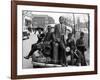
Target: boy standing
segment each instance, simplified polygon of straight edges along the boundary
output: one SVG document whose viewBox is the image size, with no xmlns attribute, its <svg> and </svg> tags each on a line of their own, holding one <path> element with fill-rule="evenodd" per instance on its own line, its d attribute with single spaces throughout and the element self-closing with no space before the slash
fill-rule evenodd
<svg viewBox="0 0 100 80">
<path fill-rule="evenodd" d="M 76 44 L 77 49 L 81 52 L 82 59 L 81 60 L 81 64 L 82 66 L 86 66 L 85 54 L 83 53 L 87 50 L 86 49 L 84 42 L 84 33 L 82 32 L 80 33 L 80 37 L 81 38 L 77 39 Z"/>
</svg>

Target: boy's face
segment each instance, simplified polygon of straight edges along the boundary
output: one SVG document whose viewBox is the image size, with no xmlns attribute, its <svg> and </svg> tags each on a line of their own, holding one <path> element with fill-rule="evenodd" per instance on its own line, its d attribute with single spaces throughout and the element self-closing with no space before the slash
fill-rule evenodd
<svg viewBox="0 0 100 80">
<path fill-rule="evenodd" d="M 65 21 L 64 17 L 60 17 L 59 20 L 59 21 L 61 24 L 64 23 L 64 19 Z"/>
<path fill-rule="evenodd" d="M 68 35 L 68 38 L 71 39 L 72 37 L 72 35 Z"/>
<path fill-rule="evenodd" d="M 42 31 L 41 29 L 38 30 L 40 34 Z"/>
<path fill-rule="evenodd" d="M 51 30 L 51 27 L 48 27 L 48 32 L 52 31 Z"/>
<path fill-rule="evenodd" d="M 80 35 L 81 38 L 84 38 L 84 35 Z"/>
</svg>

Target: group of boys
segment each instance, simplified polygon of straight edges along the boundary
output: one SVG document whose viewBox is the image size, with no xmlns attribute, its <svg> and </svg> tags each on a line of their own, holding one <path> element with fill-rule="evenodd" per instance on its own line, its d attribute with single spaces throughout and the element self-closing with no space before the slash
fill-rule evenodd
<svg viewBox="0 0 100 80">
<path fill-rule="evenodd" d="M 47 33 L 45 34 L 40 32 L 44 32 L 40 30 L 42 29 L 39 30 L 39 34 L 37 43 L 32 45 L 32 47 L 28 55 L 29 56 L 24 57 L 25 59 L 29 59 L 36 50 L 44 51 L 43 52 L 45 56 L 50 56 L 51 60 L 56 64 L 61 64 L 63 66 L 68 66 L 67 58 L 65 58 L 69 55 L 71 55 L 71 65 L 75 64 L 73 62 L 75 50 L 77 50 L 78 54 L 77 53 L 78 57 L 78 59 L 77 57 L 79 64 L 80 62 L 82 66 L 86 66 L 86 62 L 84 53 L 86 50 L 86 48 L 84 42 L 84 33 L 82 32 L 80 32 L 80 38 L 76 40 L 76 43 L 74 40 L 72 36 L 73 36 L 73 33 L 68 33 L 68 37 L 66 41 L 65 37 L 66 33 L 67 28 L 66 30 L 66 25 L 64 25 L 64 19 L 65 21 L 64 17 L 61 16 L 59 19 L 59 21 L 60 23 L 56 25 L 55 24 L 54 31 L 55 32 L 51 32 L 51 26 L 49 25 L 47 29 Z M 68 53 L 66 49 L 68 48 L 68 46 L 70 50 Z M 47 50 L 47 54 L 45 54 L 46 52 Z"/>
</svg>

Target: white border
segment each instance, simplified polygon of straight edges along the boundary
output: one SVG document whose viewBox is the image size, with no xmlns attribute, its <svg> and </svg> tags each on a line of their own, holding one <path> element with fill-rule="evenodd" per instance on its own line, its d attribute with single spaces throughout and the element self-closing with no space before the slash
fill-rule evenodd
<svg viewBox="0 0 100 80">
<path fill-rule="evenodd" d="M 92 9 L 86 9 L 70 8 L 65 8 L 55 7 L 51 7 L 31 6 L 17 5 L 17 75 L 35 74 L 39 74 L 54 73 L 59 73 L 64 72 L 62 73 L 67 72 L 74 72 L 89 71 L 94 71 L 94 10 Z M 90 21 L 91 19 L 90 24 L 90 28 L 91 26 L 90 31 L 90 43 L 93 43 L 91 44 L 90 45 L 90 66 L 82 67 L 68 67 L 64 68 L 66 67 L 56 68 L 51 68 L 35 69 L 22 69 L 22 10 L 34 10 L 38 11 L 36 10 L 41 11 L 52 11 L 65 12 L 69 12 L 84 13 L 89 13 L 90 15 Z"/>
</svg>

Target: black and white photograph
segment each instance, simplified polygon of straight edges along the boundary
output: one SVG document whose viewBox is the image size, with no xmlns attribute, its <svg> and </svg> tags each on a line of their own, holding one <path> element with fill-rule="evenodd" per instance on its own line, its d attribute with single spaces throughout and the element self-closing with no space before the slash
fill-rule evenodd
<svg viewBox="0 0 100 80">
<path fill-rule="evenodd" d="M 84 5 L 64 4 L 57 3 L 29 2 L 23 2 L 17 1 L 19 2 L 13 2 L 12 9 L 12 60 L 12 76 L 15 78 L 30 78 L 47 77 L 64 76 L 77 75 L 96 74 L 97 72 L 97 44 L 96 39 L 97 41 L 97 27 L 96 23 L 97 18 L 96 13 L 97 9 L 96 6 L 88 5 Z"/>
<path fill-rule="evenodd" d="M 37 68 L 41 68 L 60 67 L 74 67 L 89 66 L 90 64 L 90 54 L 89 50 L 90 50 L 89 40 L 89 36 L 90 32 L 89 33 L 90 23 L 90 15 L 87 13 L 83 13 L 67 12 L 52 12 L 27 10 L 23 10 L 22 13 L 22 56 L 22 65 L 23 69 Z"/>
</svg>

